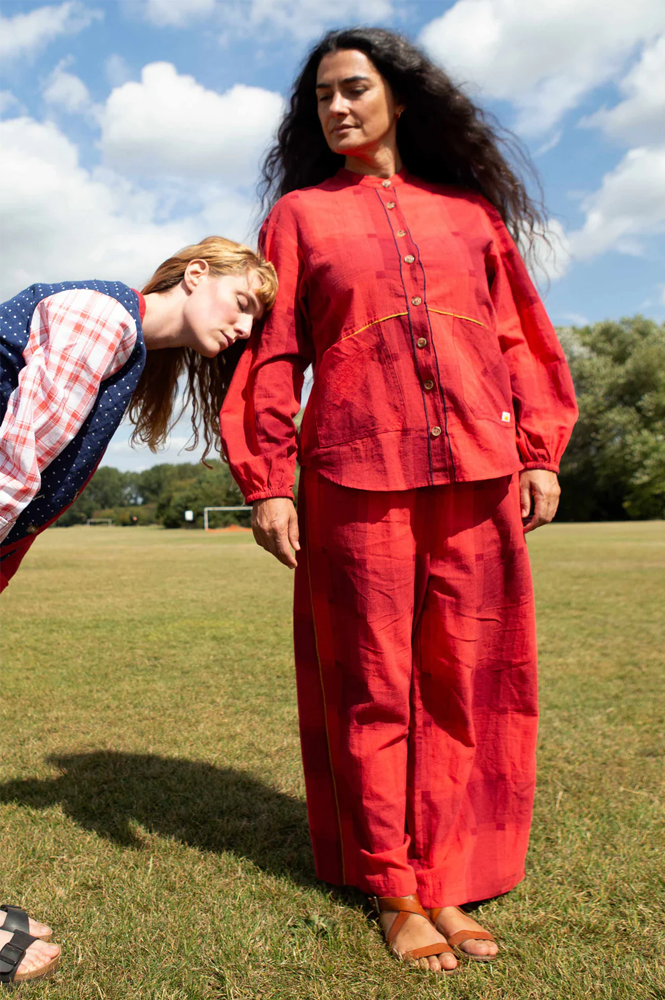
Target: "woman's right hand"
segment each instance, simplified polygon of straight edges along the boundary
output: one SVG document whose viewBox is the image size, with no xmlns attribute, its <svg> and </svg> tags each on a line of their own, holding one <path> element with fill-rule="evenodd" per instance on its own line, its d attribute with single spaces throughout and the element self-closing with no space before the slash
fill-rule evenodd
<svg viewBox="0 0 665 1000">
<path fill-rule="evenodd" d="M 295 568 L 297 564 L 292 550 L 299 551 L 299 532 L 297 515 L 294 503 L 290 498 L 274 497 L 255 501 L 252 510 L 252 529 L 256 542 L 288 567 Z"/>
</svg>

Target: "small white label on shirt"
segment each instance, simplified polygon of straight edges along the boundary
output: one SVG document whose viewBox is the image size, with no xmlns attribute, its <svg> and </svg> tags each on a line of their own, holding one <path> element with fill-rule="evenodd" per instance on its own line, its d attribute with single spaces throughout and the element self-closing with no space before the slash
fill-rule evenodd
<svg viewBox="0 0 665 1000">
<path fill-rule="evenodd" d="M 503 411 L 501 415 L 501 418 L 502 422 L 506 422 L 506 423 L 510 422 L 511 417 L 509 412 L 505 411 Z"/>
</svg>

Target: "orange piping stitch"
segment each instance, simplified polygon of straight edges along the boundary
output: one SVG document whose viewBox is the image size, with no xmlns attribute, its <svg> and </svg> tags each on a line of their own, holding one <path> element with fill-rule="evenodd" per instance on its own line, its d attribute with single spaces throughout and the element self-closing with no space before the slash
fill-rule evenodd
<svg viewBox="0 0 665 1000">
<path fill-rule="evenodd" d="M 460 314 L 448 311 L 440 310 L 429 307 L 427 311 L 460 319 L 466 320 L 482 327 L 489 329 L 487 325 L 473 318 Z"/>
<path fill-rule="evenodd" d="M 383 322 L 393 318 L 403 317 L 409 314 L 406 312 L 401 312 L 374 320 L 349 334 L 344 335 L 340 340 L 344 340 L 356 335 L 368 328 L 372 326 Z"/>
</svg>

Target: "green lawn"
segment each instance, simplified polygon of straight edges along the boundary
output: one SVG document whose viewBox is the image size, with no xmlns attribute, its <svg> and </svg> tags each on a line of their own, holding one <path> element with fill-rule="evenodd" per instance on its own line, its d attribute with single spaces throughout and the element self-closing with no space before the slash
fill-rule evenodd
<svg viewBox="0 0 665 1000">
<path fill-rule="evenodd" d="M 36 544 L 2 600 L 2 706 L 0 895 L 53 925 L 64 953 L 57 978 L 22 991 L 32 997 L 128 1000 L 263 1000 L 383 1000 L 449 997 L 461 1000 L 635 1000 L 665 997 L 665 846 L 663 805 L 665 597 L 665 523 L 632 523 L 616 525 L 554 525 L 530 536 L 539 607 L 542 715 L 538 790 L 527 878 L 511 895 L 483 905 L 482 916 L 504 947 L 495 965 L 466 965 L 462 974 L 447 979 L 405 968 L 390 957 L 362 895 L 318 883 L 312 870 L 299 754 L 290 630 L 291 574 L 243 535 L 224 536 L 153 528 L 78 528 L 50 530 Z"/>
</svg>

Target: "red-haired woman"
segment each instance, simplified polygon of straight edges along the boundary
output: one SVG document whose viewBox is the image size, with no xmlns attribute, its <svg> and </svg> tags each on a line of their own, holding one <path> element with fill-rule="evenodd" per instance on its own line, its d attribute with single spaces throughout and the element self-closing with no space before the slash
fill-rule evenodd
<svg viewBox="0 0 665 1000">
<path fill-rule="evenodd" d="M 255 320 L 274 304 L 277 285 L 274 268 L 253 250 L 220 237 L 211 237 L 184 249 L 163 263 L 140 293 L 118 282 L 87 281 L 32 285 L 0 306 L 0 590 L 5 588 L 35 538 L 80 494 L 95 470 L 127 408 L 135 425 L 134 437 L 157 449 L 182 410 L 174 413 L 180 375 L 187 374 L 186 404 L 193 401 L 194 444 L 202 433 L 207 453 L 219 440 L 218 413 L 233 372 Z M 51 928 L 30 919 L 20 907 L 0 907 L 0 983 L 29 981 L 52 973 L 58 965 L 60 947 L 50 942 Z"/>
<path fill-rule="evenodd" d="M 534 609 L 525 533 L 553 519 L 558 500 L 557 466 L 577 414 L 564 354 L 510 234 L 532 234 L 540 215 L 503 153 L 499 133 L 448 77 L 404 38 L 377 28 L 330 32 L 307 59 L 264 170 L 267 195 L 281 195 L 264 223 L 260 245 L 277 270 L 281 285 L 274 309 L 241 360 L 222 413 L 222 440 L 237 482 L 253 508 L 256 541 L 290 567 L 296 564 L 295 645 L 301 736 L 310 823 L 317 872 L 326 882 L 353 884 L 373 896 L 391 949 L 434 971 L 452 971 L 461 957 L 488 962 L 498 953 L 495 941 L 459 906 L 509 891 L 523 877 L 535 782 L 537 708 Z M 314 365 L 314 380 L 298 443 L 293 418 L 298 411 L 304 369 Z M 291 497 L 297 448 L 301 465 L 298 522 Z"/>
</svg>

